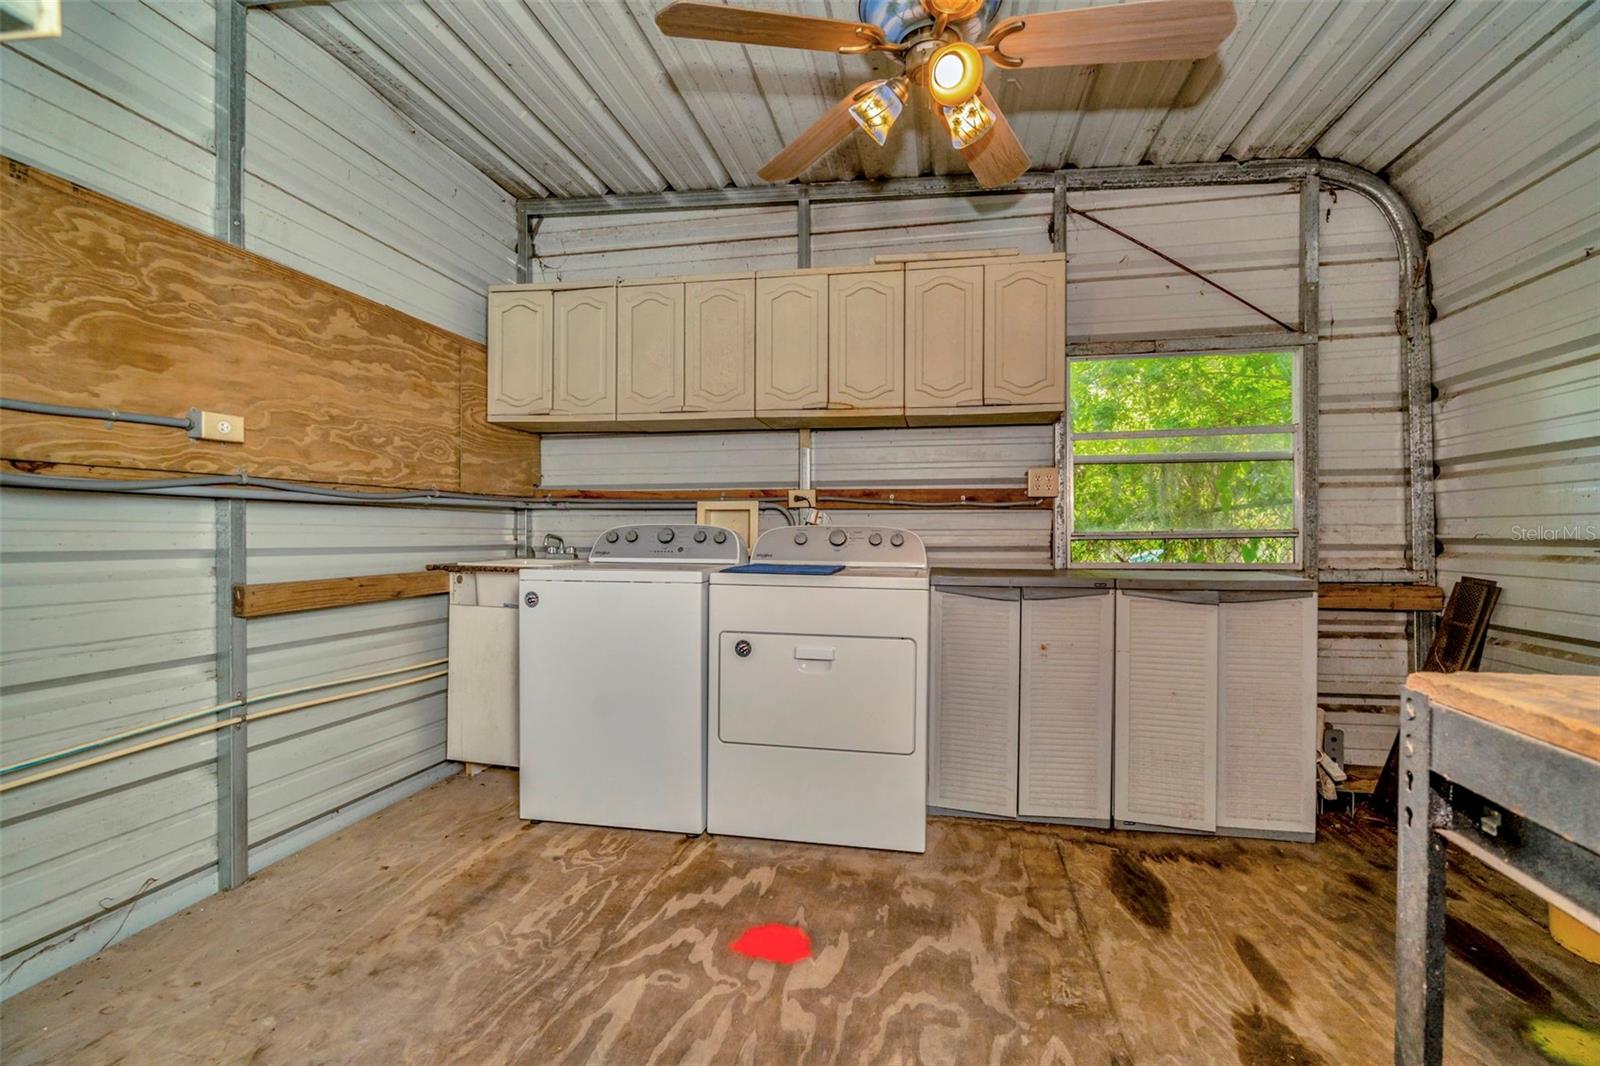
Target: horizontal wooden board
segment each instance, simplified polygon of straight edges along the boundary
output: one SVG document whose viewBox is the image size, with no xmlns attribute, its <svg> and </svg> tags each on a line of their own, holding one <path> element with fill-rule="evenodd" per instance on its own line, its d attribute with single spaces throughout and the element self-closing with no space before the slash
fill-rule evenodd
<svg viewBox="0 0 1600 1066">
<path fill-rule="evenodd" d="M 1318 605 L 1321 610 L 1435 611 L 1442 609 L 1444 599 L 1442 589 L 1437 585 L 1401 584 L 1321 583 L 1318 589 Z"/>
<path fill-rule="evenodd" d="M 1429 673 L 1412 673 L 1405 683 L 1410 690 L 1427 695 L 1433 704 L 1442 705 L 1600 762 L 1600 679 L 1591 676 L 1494 673 Z"/>
<path fill-rule="evenodd" d="M 463 365 L 475 369 L 482 349 L 464 338 L 233 246 L 9 160 L 2 160 L 5 208 L 0 221 L 0 392 L 8 398 L 178 416 L 192 407 L 238 415 L 246 422 L 243 445 L 190 440 L 181 430 L 6 412 L 0 415 L 0 453 L 9 460 L 202 474 L 246 471 L 256 476 L 350 484 L 459 490 L 464 464 L 475 483 L 511 493 L 531 486 L 538 445 L 530 437 L 497 427 L 463 425 Z"/>
<path fill-rule="evenodd" d="M 844 508 L 892 508 L 895 504 L 960 506 L 964 504 L 1006 504 L 1021 509 L 1034 508 L 1047 509 L 1053 506 L 1053 499 L 1029 497 L 1023 488 L 891 488 L 879 489 L 847 488 L 814 490 L 823 509 Z M 535 499 L 556 501 L 565 500 L 663 501 L 686 500 L 768 500 L 786 503 L 789 489 L 780 488 L 718 488 L 714 489 L 650 490 L 608 489 L 604 490 L 560 489 L 539 491 L 532 494 Z"/>
<path fill-rule="evenodd" d="M 421 571 L 413 572 L 255 584 L 234 585 L 232 592 L 232 610 L 235 617 L 256 618 L 307 611 L 444 594 L 448 591 L 448 576 L 441 572 Z"/>
</svg>

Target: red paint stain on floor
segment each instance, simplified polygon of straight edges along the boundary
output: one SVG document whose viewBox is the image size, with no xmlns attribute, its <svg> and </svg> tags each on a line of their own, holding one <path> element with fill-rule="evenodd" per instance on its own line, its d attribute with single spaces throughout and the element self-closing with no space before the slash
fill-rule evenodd
<svg viewBox="0 0 1600 1066">
<path fill-rule="evenodd" d="M 768 924 L 749 928 L 731 944 L 732 950 L 749 957 L 767 960 L 788 966 L 811 956 L 811 944 L 808 934 L 802 928 L 781 924 Z"/>
</svg>

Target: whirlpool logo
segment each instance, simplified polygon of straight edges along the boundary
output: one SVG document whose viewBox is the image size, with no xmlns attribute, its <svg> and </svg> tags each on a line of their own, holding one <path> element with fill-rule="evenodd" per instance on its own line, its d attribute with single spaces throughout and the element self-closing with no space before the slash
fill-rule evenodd
<svg viewBox="0 0 1600 1066">
<path fill-rule="evenodd" d="M 539 593 L 533 591 L 528 591 L 523 597 L 525 606 L 529 608 L 534 608 L 538 606 L 540 601 Z"/>
</svg>

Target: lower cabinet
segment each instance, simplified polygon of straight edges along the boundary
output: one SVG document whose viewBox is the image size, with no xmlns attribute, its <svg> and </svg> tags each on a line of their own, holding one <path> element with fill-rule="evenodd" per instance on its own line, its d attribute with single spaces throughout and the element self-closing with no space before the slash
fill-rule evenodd
<svg viewBox="0 0 1600 1066">
<path fill-rule="evenodd" d="M 930 737 L 930 806 L 996 816 L 1053 819 L 1105 826 L 1111 814 L 1111 749 L 1113 717 L 1112 655 L 1115 595 L 1109 588 L 970 588 L 935 589 L 933 600 L 933 668 Z"/>
<path fill-rule="evenodd" d="M 1314 592 L 1265 592 L 1143 591 L 1118 591 L 1116 650 L 1116 709 L 1114 814 L 1117 826 L 1185 829 L 1204 832 L 1263 834 L 1310 840 L 1315 831 L 1316 671 L 1316 604 Z"/>
<path fill-rule="evenodd" d="M 1030 586 L 1022 579 L 939 579 L 932 596 L 929 806 L 947 811 L 1126 828 L 1313 839 L 1315 831 L 1316 673 L 1316 598 L 1309 581 L 1291 591 L 1261 588 L 1293 579 L 1224 579 L 1220 584 L 1252 584 L 1250 589 L 1111 589 L 1112 580 Z"/>
</svg>

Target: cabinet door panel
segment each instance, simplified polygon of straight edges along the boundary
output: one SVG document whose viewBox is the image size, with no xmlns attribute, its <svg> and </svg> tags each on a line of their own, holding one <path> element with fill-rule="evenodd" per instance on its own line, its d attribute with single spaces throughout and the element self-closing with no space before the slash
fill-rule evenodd
<svg viewBox="0 0 1600 1066">
<path fill-rule="evenodd" d="M 906 404 L 908 408 L 974 406 L 983 404 L 983 345 L 984 341 L 983 266 L 906 270 Z"/>
<path fill-rule="evenodd" d="M 875 408 L 898 409 L 904 406 L 904 276 L 901 270 L 839 274 L 829 278 L 829 406 L 844 408 Z"/>
<path fill-rule="evenodd" d="M 684 411 L 695 412 L 754 414 L 755 392 L 754 369 L 755 324 L 754 278 L 685 283 L 685 368 Z"/>
<path fill-rule="evenodd" d="M 648 414 L 677 410 L 683 403 L 684 292 L 682 283 L 644 286 L 622 286 L 618 290 L 617 371 L 617 409 L 620 414 Z"/>
<path fill-rule="evenodd" d="M 820 274 L 757 278 L 756 354 L 756 411 L 788 411 L 826 408 L 828 398 L 828 277 Z"/>
<path fill-rule="evenodd" d="M 930 806 L 1011 817 L 1017 814 L 1018 643 L 1020 604 L 1015 592 L 1001 599 L 936 590 L 933 594 L 931 638 L 934 650 L 930 707 Z"/>
<path fill-rule="evenodd" d="M 1219 606 L 1118 591 L 1117 598 L 1114 811 L 1118 820 L 1212 832 L 1216 829 L 1217 637 Z"/>
<path fill-rule="evenodd" d="M 583 415 L 605 417 L 615 415 L 615 332 L 616 288 L 561 290 L 554 293 L 554 400 L 552 415 Z"/>
<path fill-rule="evenodd" d="M 488 415 L 548 414 L 551 408 L 551 371 L 553 295 L 550 291 L 490 293 L 488 303 Z"/>
<path fill-rule="evenodd" d="M 1025 598 L 1022 603 L 1019 781 L 1018 813 L 1025 816 L 1104 820 L 1111 817 L 1111 771 L 1114 671 L 1115 595 L 1107 591 L 1061 598 Z"/>
<path fill-rule="evenodd" d="M 985 338 L 984 401 L 988 405 L 1062 403 L 1065 353 L 1065 263 L 1057 258 L 1051 261 L 985 265 Z"/>
<path fill-rule="evenodd" d="M 1221 605 L 1218 801 L 1217 824 L 1231 828 L 1308 832 L 1315 831 L 1316 671 L 1316 597 L 1304 595 L 1292 598 L 1249 602 L 1225 602 Z"/>
</svg>

